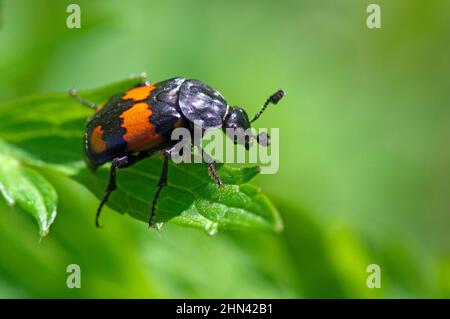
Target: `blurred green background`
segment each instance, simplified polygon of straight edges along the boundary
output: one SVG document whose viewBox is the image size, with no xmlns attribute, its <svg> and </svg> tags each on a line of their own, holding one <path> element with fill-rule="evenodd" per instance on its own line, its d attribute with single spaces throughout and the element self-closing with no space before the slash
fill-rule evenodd
<svg viewBox="0 0 450 319">
<path fill-rule="evenodd" d="M 262 117 L 257 127 L 280 127 L 280 171 L 274 175 L 258 176 L 253 182 L 261 186 L 278 207 L 285 221 L 285 231 L 281 234 L 226 232 L 210 238 L 199 231 L 168 225 L 162 233 L 148 230 L 145 225 L 126 216 L 106 212 L 107 227 L 99 231 L 93 227 L 93 214 L 98 202 L 86 189 L 62 176 L 52 176 L 60 197 L 59 214 L 48 237 L 40 240 L 33 219 L 0 201 L 0 297 L 251 297 L 359 297 L 450 297 L 450 147 L 450 89 L 450 1 L 398 0 L 394 1 L 232 1 L 76 1 L 81 7 L 81 29 L 67 29 L 66 24 L 68 1 L 1 1 L 0 44 L 0 102 L 35 93 L 65 91 L 71 87 L 92 88 L 123 79 L 133 73 L 147 71 L 152 81 L 181 76 L 200 79 L 220 90 L 231 104 L 239 104 L 253 114 L 269 94 L 279 87 L 289 92 L 285 100 Z M 366 26 L 366 6 L 373 2 L 381 6 L 382 29 L 369 30 Z M 80 264 L 82 273 L 81 289 L 67 289 L 66 284 L 66 266 L 72 263 Z M 373 263 L 381 266 L 381 289 L 368 289 L 366 266 Z"/>
</svg>

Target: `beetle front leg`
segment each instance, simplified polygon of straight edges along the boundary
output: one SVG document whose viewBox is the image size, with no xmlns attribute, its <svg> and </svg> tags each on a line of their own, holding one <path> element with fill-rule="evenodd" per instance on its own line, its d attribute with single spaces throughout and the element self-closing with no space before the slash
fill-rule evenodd
<svg viewBox="0 0 450 319">
<path fill-rule="evenodd" d="M 215 160 L 201 148 L 201 146 L 197 144 L 198 145 L 196 145 L 199 151 L 207 166 L 209 176 L 214 179 L 217 183 L 218 187 L 222 187 L 223 183 L 217 171 L 215 166 L 216 164 Z"/>
<path fill-rule="evenodd" d="M 215 167 L 216 162 L 214 161 L 208 164 L 207 162 L 208 171 L 209 175 L 217 182 L 219 188 L 223 186 L 223 183 L 219 176 Z"/>
<path fill-rule="evenodd" d="M 216 164 L 215 160 L 207 153 L 205 152 L 201 146 L 201 139 L 200 139 L 193 137 L 192 140 L 192 145 L 193 145 L 197 148 L 200 153 L 201 157 L 205 162 L 207 166 L 209 176 L 214 179 L 217 183 L 218 187 L 222 187 L 223 183 L 217 171 L 215 166 Z M 202 135 L 202 138 L 205 132 L 205 131 L 202 131 L 201 137 Z"/>
</svg>

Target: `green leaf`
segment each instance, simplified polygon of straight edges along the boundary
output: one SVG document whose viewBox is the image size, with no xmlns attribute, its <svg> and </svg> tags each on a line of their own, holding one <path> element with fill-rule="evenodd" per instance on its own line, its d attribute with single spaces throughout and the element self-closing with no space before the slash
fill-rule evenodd
<svg viewBox="0 0 450 319">
<path fill-rule="evenodd" d="M 44 236 L 48 234 L 50 226 L 54 221 L 57 213 L 57 194 L 54 188 L 40 173 L 33 169 L 22 165 L 14 159 L 4 154 L 0 154 L 0 191 L 8 204 L 12 206 L 17 205 L 34 217 L 38 224 L 40 235 Z"/>
<path fill-rule="evenodd" d="M 92 114 L 92 110 L 79 104 L 66 93 L 44 95 L 28 97 L 0 104 L 0 116 L 9 120 L 0 122 L 0 150 L 7 148 L 11 165 L 18 168 L 14 176 L 28 181 L 42 196 L 42 203 L 29 201 L 27 206 L 23 204 L 25 210 L 38 216 L 42 217 L 42 207 L 53 208 L 49 204 L 55 196 L 51 195 L 51 185 L 38 173 L 25 165 L 36 168 L 49 168 L 77 180 L 95 194 L 100 200 L 103 196 L 108 180 L 109 163 L 94 174 L 87 169 L 83 161 L 82 140 L 87 118 Z M 169 167 L 169 179 L 168 186 L 164 188 L 158 202 L 156 221 L 160 227 L 167 222 L 201 229 L 212 235 L 220 229 L 238 229 L 280 231 L 282 227 L 282 221 L 277 210 L 266 196 L 255 186 L 246 183 L 260 171 L 258 167 L 237 167 L 225 165 L 218 165 L 218 171 L 225 185 L 221 188 L 208 176 L 205 164 L 175 164 L 171 163 Z M 147 222 L 162 163 L 161 159 L 155 156 L 118 172 L 118 190 L 112 194 L 107 205 L 118 212 L 128 214 L 134 218 Z M 140 79 L 133 78 L 96 90 L 80 92 L 81 96 L 96 103 L 103 103 L 108 97 L 134 86 Z M 11 187 L 5 197 L 16 198 L 15 188 Z M 49 224 L 42 223 L 44 231 L 48 231 Z"/>
<path fill-rule="evenodd" d="M 218 165 L 218 174 L 224 177 L 224 182 L 233 184 L 226 184 L 221 188 L 208 176 L 205 164 L 175 164 L 171 163 L 169 167 L 169 179 L 168 186 L 164 188 L 158 204 L 155 221 L 162 223 L 169 222 L 184 226 L 202 229 L 212 236 L 219 229 L 247 229 L 281 231 L 283 226 L 277 210 L 259 188 L 244 183 L 258 173 L 259 167 L 235 168 L 225 165 Z M 162 162 L 158 157 L 153 157 L 118 172 L 118 190 L 113 193 L 108 202 L 111 207 L 119 212 L 126 213 L 137 219 L 147 222 L 150 214 L 151 203 L 159 176 Z M 101 198 L 108 180 L 108 168 L 101 169 L 94 175 L 86 169 L 81 170 L 74 178 L 80 182 Z"/>
</svg>

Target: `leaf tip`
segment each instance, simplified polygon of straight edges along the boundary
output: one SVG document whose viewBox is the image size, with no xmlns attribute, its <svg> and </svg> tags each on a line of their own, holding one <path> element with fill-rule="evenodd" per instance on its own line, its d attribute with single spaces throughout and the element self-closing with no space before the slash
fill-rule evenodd
<svg viewBox="0 0 450 319">
<path fill-rule="evenodd" d="M 281 220 L 281 218 L 276 224 L 274 228 L 274 230 L 276 233 L 280 233 L 284 231 L 284 224 Z"/>
<path fill-rule="evenodd" d="M 218 223 L 214 222 L 212 222 L 207 225 L 206 224 L 205 228 L 204 228 L 208 236 L 215 236 L 218 232 Z"/>
<path fill-rule="evenodd" d="M 48 234 L 51 226 L 55 220 L 57 215 L 57 210 L 55 209 L 57 208 L 53 209 L 47 221 L 39 225 L 39 234 L 41 238 L 46 237 Z"/>
</svg>

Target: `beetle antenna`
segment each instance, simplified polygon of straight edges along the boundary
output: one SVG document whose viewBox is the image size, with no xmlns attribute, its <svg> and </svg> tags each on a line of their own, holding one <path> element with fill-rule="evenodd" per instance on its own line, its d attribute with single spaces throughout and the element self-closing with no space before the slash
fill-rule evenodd
<svg viewBox="0 0 450 319">
<path fill-rule="evenodd" d="M 281 89 L 280 89 L 270 96 L 266 101 L 260 111 L 257 112 L 254 117 L 251 121 L 250 123 L 251 123 L 257 120 L 265 110 L 270 103 L 275 104 L 277 104 L 285 95 L 285 91 Z"/>
<path fill-rule="evenodd" d="M 96 110 L 98 109 L 98 105 L 93 102 L 88 101 L 79 96 L 76 89 L 70 89 L 69 91 L 69 95 L 73 97 L 77 102 L 94 110 Z"/>
</svg>

